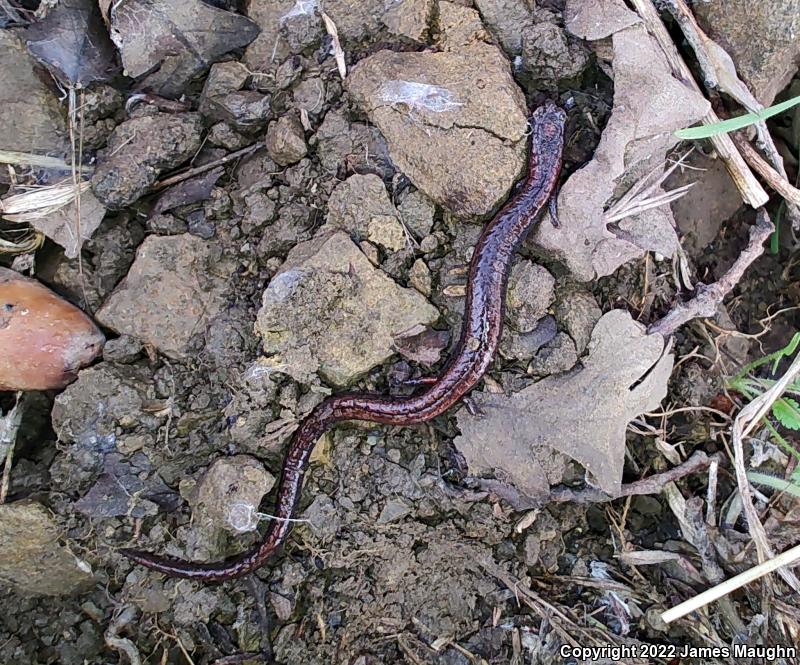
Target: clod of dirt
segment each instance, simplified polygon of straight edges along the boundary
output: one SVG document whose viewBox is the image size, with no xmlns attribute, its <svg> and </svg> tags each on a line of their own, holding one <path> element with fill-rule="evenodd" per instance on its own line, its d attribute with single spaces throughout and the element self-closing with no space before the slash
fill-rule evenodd
<svg viewBox="0 0 800 665">
<path fill-rule="evenodd" d="M 585 281 L 612 273 L 627 261 L 643 256 L 647 249 L 671 257 L 678 245 L 670 209 L 663 206 L 621 219 L 612 225 L 606 218 L 605 211 L 611 198 L 621 195 L 617 188 L 620 181 L 627 183 L 626 189 L 654 168 L 676 141 L 672 131 L 695 123 L 707 112 L 709 105 L 702 95 L 674 78 L 660 48 L 640 23 L 613 33 L 614 108 L 593 159 L 569 178 L 562 188 L 558 202 L 561 225 L 557 228 L 547 224 L 539 225 L 535 232 L 535 242 L 560 258 L 579 280 Z M 602 34 L 594 23 L 592 34 Z M 579 23 L 573 22 L 569 27 L 576 30 Z"/>
<path fill-rule="evenodd" d="M 90 238 L 101 224 L 106 213 L 106 209 L 97 199 L 91 191 L 81 193 L 80 200 L 80 224 L 77 223 L 78 215 L 78 203 L 74 201 L 58 210 L 43 217 L 31 220 L 31 226 L 42 232 L 49 238 L 64 248 L 66 258 L 76 258 L 84 242 Z"/>
<path fill-rule="evenodd" d="M 92 0 L 63 0 L 49 8 L 45 18 L 31 25 L 25 32 L 29 51 L 56 73 L 62 81 L 79 88 L 84 88 L 96 82 L 111 80 L 117 67 L 114 47 L 110 40 L 97 3 Z"/>
<path fill-rule="evenodd" d="M 755 3 L 744 0 L 710 0 L 693 7 L 698 21 L 708 34 L 724 48 L 736 63 L 737 71 L 761 103 L 769 105 L 796 73 L 800 47 L 797 35 L 800 30 L 800 13 L 795 3 L 778 0 L 765 0 Z"/>
<path fill-rule="evenodd" d="M 281 116 L 276 122 L 270 123 L 266 137 L 266 147 L 269 155 L 275 163 L 281 166 L 287 166 L 298 162 L 307 154 L 308 150 L 305 140 L 304 129 L 298 116 L 293 113 Z"/>
<path fill-rule="evenodd" d="M 175 236 L 148 236 L 137 251 L 136 258 L 125 279 L 97 313 L 97 321 L 119 333 L 133 336 L 154 347 L 163 354 L 176 359 L 189 357 L 188 345 L 193 335 L 203 334 L 209 322 L 223 307 L 224 280 L 216 275 L 226 274 L 226 267 L 214 258 L 212 267 L 212 244 L 192 235 L 184 234 Z"/>
<path fill-rule="evenodd" d="M 248 80 L 249 72 L 241 63 L 234 61 L 213 64 L 200 97 L 199 109 L 203 116 L 211 120 L 229 123 L 234 127 L 243 131 L 252 132 L 263 128 L 272 116 L 271 97 L 252 90 L 242 90 Z"/>
<path fill-rule="evenodd" d="M 0 30 L 0 61 L 3 65 L 0 69 L 0 145 L 5 150 L 46 154 L 63 154 L 66 147 L 66 126 L 56 98 L 37 75 L 34 61 L 27 52 L 22 42 L 10 30 Z"/>
<path fill-rule="evenodd" d="M 438 317 L 438 311 L 415 290 L 400 287 L 382 271 L 375 268 L 344 232 L 339 231 L 322 235 L 296 246 L 264 293 L 262 305 L 255 328 L 263 339 L 265 353 L 278 355 L 286 367 L 285 371 L 299 381 L 311 382 L 312 374 L 318 371 L 325 380 L 337 386 L 345 386 L 364 373 L 388 359 L 394 352 L 394 340 L 398 335 L 418 325 L 431 325 Z"/>
<path fill-rule="evenodd" d="M 24 596 L 57 596 L 75 593 L 88 588 L 94 581 L 88 565 L 79 559 L 66 547 L 59 544 L 62 532 L 47 509 L 39 503 L 25 500 L 0 506 L 0 584 L 11 588 Z"/>
<path fill-rule="evenodd" d="M 327 223 L 328 227 L 346 230 L 353 238 L 360 239 L 369 238 L 371 224 L 376 220 L 391 218 L 399 226 L 398 218 L 399 213 L 390 200 L 385 186 L 379 177 L 372 174 L 363 175 L 355 174 L 337 185 L 329 197 Z"/>
<path fill-rule="evenodd" d="M 315 12 L 317 2 L 313 0 L 274 0 L 269 2 L 252 3 L 249 9 L 249 16 L 260 27 L 260 32 L 256 38 L 246 49 L 243 61 L 250 70 L 262 73 L 274 73 L 292 51 L 288 37 L 288 29 L 298 27 L 293 34 L 303 34 L 298 24 L 303 20 L 308 21 L 309 32 L 314 36 L 321 35 L 323 31 L 321 23 Z M 269 79 L 265 77 L 265 85 Z M 315 25 L 311 25 L 312 19 Z"/>
<path fill-rule="evenodd" d="M 460 217 L 488 215 L 507 194 L 525 164 L 526 109 L 524 97 L 512 78 L 508 62 L 495 46 L 476 44 L 455 52 L 402 53 L 382 51 L 359 62 L 348 76 L 347 88 L 385 137 L 394 163 L 424 193 Z"/>
<path fill-rule="evenodd" d="M 556 24 L 556 14 L 540 8 L 533 11 L 525 0 L 476 0 L 476 6 L 488 29 L 498 40 L 509 57 L 519 59 L 517 67 L 521 72 L 535 80 L 538 87 L 552 87 L 561 79 L 574 77 L 580 74 L 589 62 L 584 48 Z"/>
<path fill-rule="evenodd" d="M 432 277 L 429 269 L 423 259 L 416 259 L 409 271 L 409 284 L 427 298 L 430 297 L 432 289 Z"/>
<path fill-rule="evenodd" d="M 142 77 L 140 85 L 161 95 L 169 97 L 181 95 L 187 83 L 225 53 L 249 44 L 260 34 L 257 24 L 246 17 L 219 9 L 199 0 L 129 0 L 116 5 L 111 14 L 111 37 L 119 49 L 126 75 L 136 78 Z"/>
<path fill-rule="evenodd" d="M 578 355 L 575 343 L 571 337 L 565 333 L 559 332 L 538 350 L 528 367 L 527 371 L 529 375 L 539 378 L 564 372 L 574 367 L 578 360 Z"/>
<path fill-rule="evenodd" d="M 435 5 L 434 0 L 400 0 L 386 4 L 387 8 L 382 17 L 382 21 L 393 34 L 419 42 L 424 42 L 430 30 L 430 23 Z"/>
<path fill-rule="evenodd" d="M 555 299 L 555 280 L 546 269 L 527 260 L 523 260 L 516 263 L 512 268 L 508 283 L 507 296 L 506 318 L 509 324 L 518 332 L 525 333 L 532 331 Z"/>
<path fill-rule="evenodd" d="M 623 310 L 612 310 L 601 318 L 594 330 L 582 368 L 564 375 L 548 377 L 511 396 L 483 393 L 472 393 L 483 416 L 476 417 L 461 409 L 456 416 L 462 433 L 454 442 L 463 455 L 474 472 L 492 471 L 509 480 L 522 492 L 532 497 L 547 495 L 550 483 L 561 482 L 559 477 L 553 477 L 551 461 L 554 453 L 567 455 L 583 465 L 601 489 L 612 496 L 620 490 L 625 452 L 625 433 L 628 422 L 642 412 L 655 408 L 665 395 L 674 357 L 665 350 L 663 337 L 649 334 Z"/>
<path fill-rule="evenodd" d="M 12 270 L 0 267 L 0 390 L 42 390 L 62 388 L 76 378 L 77 371 L 92 362 L 101 352 L 105 338 L 88 316 L 35 280 L 26 278 Z"/>
<path fill-rule="evenodd" d="M 380 34 L 381 26 L 380 19 L 387 7 L 385 0 L 327 0 L 324 4 L 324 10 L 336 24 L 339 35 L 345 43 L 364 40 Z"/>
<path fill-rule="evenodd" d="M 435 211 L 435 206 L 431 200 L 421 192 L 415 189 L 406 193 L 401 199 L 397 207 L 402 221 L 405 227 L 409 229 L 416 239 L 420 239 L 428 235 L 432 229 Z"/>
<path fill-rule="evenodd" d="M 102 152 L 92 180 L 92 188 L 98 199 L 109 208 L 120 208 L 135 202 L 155 182 L 161 172 L 178 166 L 196 153 L 201 144 L 202 120 L 198 113 L 173 114 L 156 113 L 130 119 L 117 126 L 108 141 L 107 148 Z"/>
<path fill-rule="evenodd" d="M 202 530 L 212 530 L 220 528 L 236 533 L 253 530 L 257 525 L 257 511 L 263 497 L 274 485 L 275 479 L 257 459 L 244 455 L 237 455 L 232 457 L 217 459 L 208 469 L 189 493 L 188 501 L 192 505 L 196 526 Z"/>
<path fill-rule="evenodd" d="M 509 327 L 504 328 L 501 339 L 499 352 L 505 358 L 521 360 L 529 360 L 536 354 L 539 349 L 553 340 L 557 333 L 557 325 L 554 317 L 548 315 L 541 318 L 533 330 L 526 333 L 518 333 Z"/>
</svg>

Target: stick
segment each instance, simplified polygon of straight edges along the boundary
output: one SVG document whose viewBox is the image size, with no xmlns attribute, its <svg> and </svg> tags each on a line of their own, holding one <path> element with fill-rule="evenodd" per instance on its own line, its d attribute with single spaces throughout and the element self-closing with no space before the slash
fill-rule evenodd
<svg viewBox="0 0 800 665">
<path fill-rule="evenodd" d="M 737 150 L 728 134 L 720 134 L 710 139 L 716 151 L 724 163 L 744 201 L 754 208 L 762 207 L 770 198 L 758 182 Z M 681 81 L 695 90 L 701 92 L 688 67 L 678 51 L 651 0 L 630 0 L 650 32 L 659 44 L 673 70 L 673 74 Z M 710 110 L 702 119 L 703 124 L 714 124 L 720 120 L 714 111 Z"/>
<path fill-rule="evenodd" d="M 742 135 L 735 133 L 732 137 L 735 144 L 748 164 L 763 177 L 767 184 L 789 203 L 800 207 L 800 190 L 796 188 L 782 175 L 768 163 Z"/>
<path fill-rule="evenodd" d="M 261 147 L 261 143 L 255 143 L 212 162 L 188 170 L 156 182 L 152 187 L 150 191 L 157 191 L 181 182 L 208 171 L 241 157 L 248 155 Z"/>
<path fill-rule="evenodd" d="M 670 336 L 681 326 L 694 318 L 714 316 L 719 305 L 738 283 L 746 270 L 763 252 L 763 244 L 774 230 L 774 226 L 763 208 L 758 211 L 756 222 L 751 228 L 748 244 L 728 271 L 716 282 L 710 285 L 697 284 L 697 295 L 686 303 L 679 303 L 665 316 L 648 327 L 648 334 L 660 334 L 666 337 Z"/>
<path fill-rule="evenodd" d="M 673 608 L 662 613 L 661 618 L 666 624 L 674 621 L 712 602 L 721 598 L 739 588 L 785 566 L 790 565 L 800 560 L 800 545 L 797 545 L 772 559 L 756 566 L 678 605 Z"/>
</svg>

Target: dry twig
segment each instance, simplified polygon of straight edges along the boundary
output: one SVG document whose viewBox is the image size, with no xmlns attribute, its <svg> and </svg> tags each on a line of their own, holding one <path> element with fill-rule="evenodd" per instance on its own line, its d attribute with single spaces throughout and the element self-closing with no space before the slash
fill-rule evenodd
<svg viewBox="0 0 800 665">
<path fill-rule="evenodd" d="M 718 307 L 724 299 L 740 281 L 745 271 L 763 252 L 763 244 L 774 230 L 774 226 L 763 208 L 758 211 L 756 222 L 751 228 L 748 244 L 728 271 L 718 281 L 709 285 L 697 284 L 697 296 L 687 302 L 678 304 L 665 316 L 648 327 L 648 334 L 660 334 L 666 337 L 670 336 L 681 326 L 694 318 L 714 316 Z"/>
<path fill-rule="evenodd" d="M 785 176 L 774 169 L 740 133 L 734 133 L 732 137 L 737 147 L 747 162 L 768 184 L 774 190 L 789 203 L 800 207 L 800 190 L 794 187 Z"/>
<path fill-rule="evenodd" d="M 728 134 L 720 134 L 710 139 L 716 151 L 724 163 L 745 202 L 755 208 L 765 205 L 770 198 L 758 182 L 737 150 Z M 700 92 L 700 88 L 693 78 L 690 70 L 678 51 L 651 0 L 630 0 L 649 31 L 656 39 L 670 64 L 676 77 L 687 85 Z M 712 109 L 702 119 L 703 124 L 716 124 L 720 119 Z"/>
</svg>

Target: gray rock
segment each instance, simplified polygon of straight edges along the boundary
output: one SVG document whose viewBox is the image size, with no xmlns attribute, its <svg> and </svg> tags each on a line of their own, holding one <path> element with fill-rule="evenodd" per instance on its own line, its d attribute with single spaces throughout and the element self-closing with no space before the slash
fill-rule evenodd
<svg viewBox="0 0 800 665">
<path fill-rule="evenodd" d="M 413 190 L 405 195 L 399 204 L 398 208 L 402 221 L 415 237 L 419 239 L 424 237 L 429 234 L 433 226 L 435 207 L 434 203 L 424 194 L 418 190 Z"/>
<path fill-rule="evenodd" d="M 334 109 L 327 113 L 315 135 L 317 143 L 317 155 L 323 168 L 329 173 L 336 174 L 340 172 L 370 172 L 377 173 L 383 178 L 389 178 L 396 172 L 390 158 L 386 141 L 377 128 L 350 121 L 341 109 Z"/>
<path fill-rule="evenodd" d="M 324 379 L 337 386 L 343 386 L 389 358 L 394 353 L 394 341 L 397 336 L 417 325 L 431 325 L 438 317 L 438 311 L 415 290 L 400 287 L 390 278 L 371 264 L 345 232 L 326 233 L 295 247 L 265 292 L 255 328 L 263 340 L 265 353 L 277 355 L 286 366 L 286 372 L 301 381 L 310 382 L 317 371 Z"/>
<path fill-rule="evenodd" d="M 427 52 L 421 53 L 382 51 L 359 62 L 347 78 L 347 88 L 386 138 L 392 160 L 418 189 L 459 216 L 488 215 L 507 194 L 525 164 L 526 109 L 524 97 L 512 78 L 507 61 L 497 48 L 486 44 L 474 44 L 468 48 L 446 53 Z"/>
<path fill-rule="evenodd" d="M 544 268 L 527 260 L 521 260 L 512 267 L 507 292 L 506 318 L 511 326 L 517 331 L 524 333 L 532 331 L 539 320 L 546 312 L 555 299 L 555 280 L 549 272 Z"/>
<path fill-rule="evenodd" d="M 591 293 L 578 287 L 567 287 L 559 292 L 559 301 L 556 307 L 555 312 L 558 319 L 574 341 L 578 355 L 582 355 L 586 348 L 591 337 L 592 331 L 602 315 L 602 311 Z"/>
<path fill-rule="evenodd" d="M 211 66 L 210 70 L 205 82 L 201 96 L 200 107 L 202 112 L 204 101 L 217 96 L 225 95 L 242 89 L 245 85 L 250 74 L 248 70 L 244 65 L 237 61 L 227 61 L 229 62 L 216 63 Z"/>
<path fill-rule="evenodd" d="M 176 236 L 149 236 L 141 245 L 126 278 L 97 313 L 97 320 L 117 332 L 138 338 L 168 356 L 176 359 L 188 357 L 188 345 L 193 335 L 204 333 L 208 321 L 225 305 L 222 295 L 226 283 L 210 271 L 212 244 L 188 234 Z M 227 273 L 226 266 L 215 261 L 213 268 L 223 274 Z"/>
<path fill-rule="evenodd" d="M 564 372 L 574 367 L 578 360 L 578 356 L 574 342 L 570 336 L 565 333 L 559 333 L 538 352 L 528 367 L 528 374 L 535 377 L 543 377 Z"/>
<path fill-rule="evenodd" d="M 409 272 L 409 284 L 427 298 L 430 297 L 432 289 L 432 277 L 429 269 L 422 259 L 417 259 L 412 266 Z"/>
<path fill-rule="evenodd" d="M 257 525 L 256 513 L 263 497 L 274 486 L 275 478 L 256 459 L 245 455 L 239 455 L 231 457 L 218 459 L 211 465 L 192 490 L 188 498 L 199 528 L 213 529 L 222 528 L 235 534 L 255 529 Z"/>
<path fill-rule="evenodd" d="M 302 517 L 309 522 L 310 530 L 314 537 L 322 544 L 330 543 L 336 535 L 341 525 L 341 518 L 336 508 L 330 498 L 324 494 L 319 494 L 304 512 Z"/>
<path fill-rule="evenodd" d="M 304 135 L 304 130 L 299 118 L 294 114 L 287 114 L 270 124 L 266 137 L 266 147 L 269 155 L 279 166 L 288 166 L 301 160 L 308 153 Z"/>
<path fill-rule="evenodd" d="M 377 524 L 387 524 L 401 519 L 411 513 L 411 508 L 407 503 L 400 499 L 395 498 L 391 498 L 385 504 L 377 520 Z"/>
<path fill-rule="evenodd" d="M 66 547 L 58 543 L 63 534 L 62 530 L 53 520 L 48 510 L 40 504 L 28 500 L 0 505 L 0 584 L 26 596 L 56 596 L 72 594 L 88 589 L 93 581 L 93 576 L 87 563 L 80 560 Z"/>
<path fill-rule="evenodd" d="M 120 208 L 132 203 L 145 193 L 163 171 L 176 167 L 194 155 L 200 147 L 203 126 L 200 115 L 196 113 L 173 114 L 169 113 L 156 113 L 151 115 L 132 118 L 117 126 L 108 141 L 107 148 L 103 151 L 91 182 L 95 196 L 108 208 Z"/>
<path fill-rule="evenodd" d="M 273 115 L 270 96 L 251 90 L 242 90 L 212 97 L 205 99 L 204 114 L 212 120 L 232 123 L 235 127 L 245 130 L 253 131 L 262 128 Z"/>
<path fill-rule="evenodd" d="M 120 337 L 107 341 L 103 350 L 103 359 L 110 362 L 129 363 L 134 361 L 143 350 L 143 346 L 140 340 L 127 335 L 121 335 Z"/>
<path fill-rule="evenodd" d="M 555 318 L 548 315 L 539 320 L 532 331 L 525 333 L 518 333 L 509 327 L 505 327 L 502 334 L 499 352 L 505 358 L 527 361 L 531 359 L 541 347 L 553 340 L 558 331 Z"/>
</svg>

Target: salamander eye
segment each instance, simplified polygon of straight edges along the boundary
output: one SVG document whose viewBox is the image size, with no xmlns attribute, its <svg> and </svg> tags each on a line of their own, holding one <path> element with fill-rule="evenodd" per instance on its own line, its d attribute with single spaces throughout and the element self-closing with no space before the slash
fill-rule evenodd
<svg viewBox="0 0 800 665">
<path fill-rule="evenodd" d="M 12 303 L 5 303 L 3 306 L 3 310 L 7 312 L 9 312 L 13 310 L 14 306 L 14 304 Z"/>
</svg>

